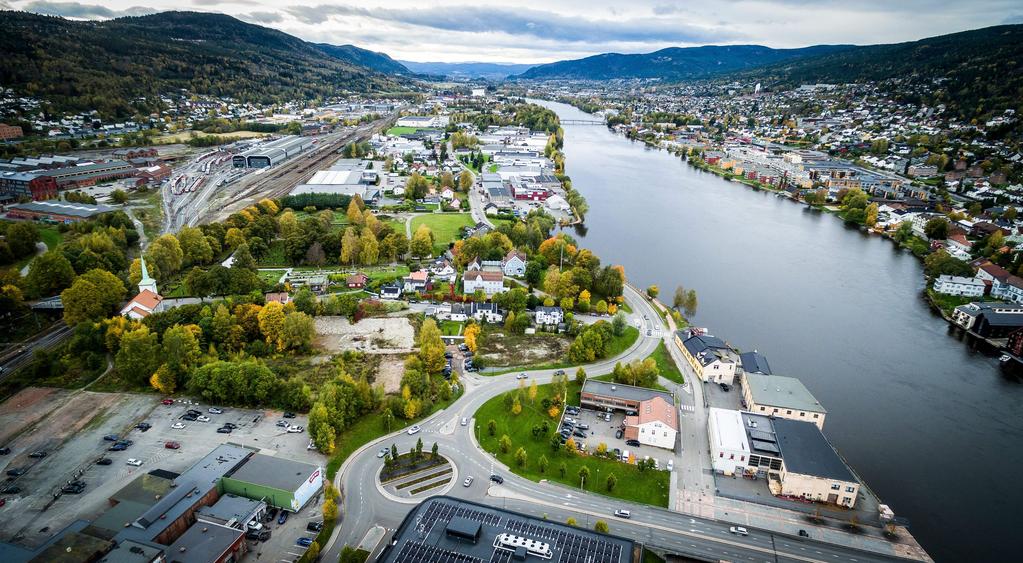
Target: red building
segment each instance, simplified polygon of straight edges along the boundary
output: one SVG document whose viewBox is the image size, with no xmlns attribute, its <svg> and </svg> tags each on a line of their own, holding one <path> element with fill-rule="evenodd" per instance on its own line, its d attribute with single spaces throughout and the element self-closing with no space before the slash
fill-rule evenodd
<svg viewBox="0 0 1023 563">
<path fill-rule="evenodd" d="M 0 123 L 0 140 L 7 140 L 23 137 L 23 129 L 19 126 L 14 126 L 2 123 Z"/>
<path fill-rule="evenodd" d="M 44 200 L 57 197 L 58 185 L 54 177 L 38 173 L 9 173 L 0 175 L 0 194 L 9 195 L 17 199 L 24 198 L 30 198 L 34 200 Z"/>
<path fill-rule="evenodd" d="M 550 196 L 551 192 L 547 188 L 537 185 L 519 184 L 512 186 L 512 193 L 515 199 L 521 200 L 544 201 Z"/>
</svg>

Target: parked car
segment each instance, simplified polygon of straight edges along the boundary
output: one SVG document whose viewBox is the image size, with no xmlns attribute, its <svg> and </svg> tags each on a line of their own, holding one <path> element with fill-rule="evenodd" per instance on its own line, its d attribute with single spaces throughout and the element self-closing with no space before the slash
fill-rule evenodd
<svg viewBox="0 0 1023 563">
<path fill-rule="evenodd" d="M 276 425 L 278 427 L 286 428 L 290 426 L 290 425 L 287 421 L 282 419 L 277 422 Z"/>
<path fill-rule="evenodd" d="M 296 540 L 296 544 L 303 547 L 308 547 L 314 542 L 313 538 L 305 537 L 301 537 Z"/>
<path fill-rule="evenodd" d="M 143 432 L 145 432 L 149 430 L 152 426 L 150 423 L 144 422 L 140 422 L 142 423 L 137 424 L 135 428 Z"/>
<path fill-rule="evenodd" d="M 622 451 L 618 448 L 614 448 L 613 450 L 614 456 L 615 454 L 616 459 L 621 460 L 622 458 Z"/>
<path fill-rule="evenodd" d="M 463 487 L 469 487 L 473 483 L 474 479 L 472 476 L 467 476 L 463 482 Z"/>
<path fill-rule="evenodd" d="M 304 431 L 304 427 L 299 425 L 293 425 L 288 427 L 287 432 L 290 433 L 300 433 Z"/>
<path fill-rule="evenodd" d="M 168 449 L 173 449 L 175 450 L 180 448 L 180 443 L 176 441 L 167 441 L 165 444 L 165 448 Z"/>
<path fill-rule="evenodd" d="M 186 425 L 182 423 L 178 422 L 179 423 L 175 423 L 170 427 L 173 429 L 182 429 L 186 428 Z"/>
<path fill-rule="evenodd" d="M 86 486 L 84 482 L 80 481 L 75 481 L 62 487 L 61 491 L 66 494 L 79 494 L 83 492 Z"/>
<path fill-rule="evenodd" d="M 20 487 L 15 485 L 8 485 L 0 488 L 0 494 L 16 494 L 21 492 Z"/>
<path fill-rule="evenodd" d="M 112 442 L 116 442 L 120 439 L 118 435 L 114 434 L 110 434 L 103 437 L 103 440 Z"/>
<path fill-rule="evenodd" d="M 407 434 L 409 435 L 413 435 L 421 431 L 421 427 L 418 425 L 413 425 L 407 430 Z"/>
<path fill-rule="evenodd" d="M 296 416 L 296 414 L 292 412 L 285 412 L 283 415 L 284 418 L 288 419 L 295 418 Z"/>
<path fill-rule="evenodd" d="M 498 484 L 503 484 L 504 480 L 505 479 L 501 476 L 496 474 L 492 474 L 491 476 L 490 474 L 490 481 L 491 481 Z"/>
<path fill-rule="evenodd" d="M 134 458 L 129 458 L 126 462 L 126 464 L 137 467 L 141 466 L 143 462 L 141 460 Z"/>
<path fill-rule="evenodd" d="M 164 399 L 161 401 L 163 405 L 173 405 L 174 402 L 173 399 Z"/>
<path fill-rule="evenodd" d="M 218 433 L 224 434 L 228 434 L 232 433 L 232 429 L 225 426 L 219 428 L 215 431 Z"/>
<path fill-rule="evenodd" d="M 95 461 L 96 465 L 111 465 L 113 461 L 109 458 L 103 457 L 100 458 Z"/>
<path fill-rule="evenodd" d="M 468 351 L 468 347 L 467 345 L 463 343 L 458 345 L 458 350 L 464 352 Z"/>
<path fill-rule="evenodd" d="M 318 532 L 322 530 L 323 526 L 323 521 L 313 521 L 308 523 L 306 529 L 307 531 Z"/>
<path fill-rule="evenodd" d="M 669 459 L 667 462 L 666 466 L 666 470 L 672 473 L 674 465 L 673 463 L 673 459 Z"/>
<path fill-rule="evenodd" d="M 127 449 L 128 447 L 127 445 L 114 443 L 115 444 L 108 448 L 108 451 L 123 451 Z"/>
<path fill-rule="evenodd" d="M 748 536 L 749 534 L 746 528 L 739 526 L 733 526 L 729 528 L 729 532 L 736 535 L 744 536 Z"/>
<path fill-rule="evenodd" d="M 617 439 L 621 439 L 623 436 L 623 431 L 619 429 L 620 430 L 616 430 L 615 434 L 615 438 Z"/>
<path fill-rule="evenodd" d="M 48 455 L 47 452 L 43 451 L 36 451 L 29 454 L 30 459 L 31 458 L 38 459 L 44 458 Z"/>
<path fill-rule="evenodd" d="M 6 475 L 13 477 L 17 477 L 25 474 L 28 470 L 24 468 L 14 468 L 6 470 Z"/>
<path fill-rule="evenodd" d="M 610 422 L 612 417 L 611 413 L 609 412 L 607 413 L 605 413 L 604 418 L 605 421 Z"/>
<path fill-rule="evenodd" d="M 264 542 L 270 539 L 271 535 L 271 531 L 269 529 L 255 530 L 250 529 L 245 535 L 246 539 Z"/>
<path fill-rule="evenodd" d="M 579 408 L 574 406 L 567 406 L 565 410 L 567 414 L 575 416 L 579 414 L 580 412 Z"/>
<path fill-rule="evenodd" d="M 210 407 L 208 410 L 209 413 L 214 414 L 222 414 L 223 410 L 219 408 L 215 407 Z"/>
<path fill-rule="evenodd" d="M 0 455 L 7 455 L 11 452 L 10 448 L 5 446 L 6 447 L 0 447 Z"/>
<path fill-rule="evenodd" d="M 572 435 L 581 438 L 586 438 L 587 434 L 583 431 L 577 429 L 572 432 Z"/>
<path fill-rule="evenodd" d="M 189 413 L 186 413 L 180 417 L 181 420 L 190 421 L 195 421 L 198 419 L 198 415 Z"/>
<path fill-rule="evenodd" d="M 633 447 L 638 447 L 640 446 L 640 442 L 638 440 L 634 439 L 630 439 L 625 441 L 626 445 Z"/>
<path fill-rule="evenodd" d="M 211 421 L 211 418 L 207 416 L 203 415 L 199 415 L 197 418 L 197 421 L 202 422 L 207 422 Z"/>
<path fill-rule="evenodd" d="M 445 351 L 444 356 L 447 359 L 452 359 L 453 357 L 453 353 L 450 351 Z"/>
<path fill-rule="evenodd" d="M 230 422 L 227 422 L 222 424 L 223 427 L 231 429 L 236 429 L 239 427 L 235 424 Z"/>
<path fill-rule="evenodd" d="M 188 409 L 186 412 L 186 414 L 194 415 L 198 416 L 202 412 L 196 409 Z"/>
<path fill-rule="evenodd" d="M 278 524 L 278 525 L 282 525 L 287 521 L 289 514 L 286 510 L 281 510 L 277 520 Z"/>
<path fill-rule="evenodd" d="M 727 384 L 722 382 L 723 383 L 719 383 L 719 387 L 724 391 L 726 392 L 730 391 L 731 387 Z"/>
<path fill-rule="evenodd" d="M 614 511 L 614 516 L 616 517 L 626 519 L 631 519 L 631 513 L 629 510 L 619 509 Z"/>
<path fill-rule="evenodd" d="M 576 428 L 580 430 L 587 430 L 590 428 L 588 424 L 584 423 L 580 423 L 576 425 Z"/>
</svg>

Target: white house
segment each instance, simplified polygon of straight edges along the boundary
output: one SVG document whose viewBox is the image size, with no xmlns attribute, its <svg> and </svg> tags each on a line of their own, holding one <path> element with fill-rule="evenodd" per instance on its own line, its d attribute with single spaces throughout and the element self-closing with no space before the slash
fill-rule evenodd
<svg viewBox="0 0 1023 563">
<path fill-rule="evenodd" d="M 656 396 L 650 399 L 640 402 L 637 415 L 631 416 L 626 416 L 624 436 L 627 439 L 636 439 L 642 444 L 668 449 L 674 449 L 678 428 L 678 417 L 674 406 L 661 397 Z"/>
<path fill-rule="evenodd" d="M 550 307 L 544 306 L 537 306 L 535 312 L 535 324 L 543 326 L 556 326 L 564 321 L 564 312 L 560 307 L 554 306 Z"/>
<path fill-rule="evenodd" d="M 478 321 L 483 322 L 499 323 L 503 321 L 503 315 L 498 308 L 496 304 L 492 303 L 481 303 L 473 302 L 469 307 L 470 316 Z"/>
<path fill-rule="evenodd" d="M 467 305 L 460 303 L 451 303 L 449 311 L 449 320 L 456 322 L 463 322 L 467 320 L 468 316 L 469 308 Z"/>
<path fill-rule="evenodd" d="M 983 296 L 985 289 L 984 281 L 975 277 L 971 278 L 947 275 L 940 275 L 933 285 L 933 288 L 936 292 L 948 295 L 959 296 L 976 297 Z"/>
<path fill-rule="evenodd" d="M 447 200 L 452 200 L 454 197 L 454 192 L 449 188 L 444 188 L 440 195 L 441 198 Z"/>
<path fill-rule="evenodd" d="M 435 261 L 430 268 L 430 272 L 434 278 L 441 281 L 454 282 L 457 274 L 455 269 L 448 260 L 442 258 Z"/>
<path fill-rule="evenodd" d="M 422 292 L 426 291 L 429 275 L 428 271 L 424 269 L 413 272 L 412 271 L 408 277 L 403 278 L 403 285 L 402 290 L 407 293 L 412 292 Z"/>
<path fill-rule="evenodd" d="M 702 381 L 708 381 L 714 383 L 733 384 L 737 365 L 734 358 L 735 354 L 722 340 L 712 335 L 698 334 L 689 336 L 683 331 L 677 331 L 674 339 L 687 361 Z"/>
<path fill-rule="evenodd" d="M 527 262 L 524 254 L 516 250 L 512 250 L 505 257 L 502 264 L 502 269 L 505 275 L 515 277 L 524 276 Z"/>
<path fill-rule="evenodd" d="M 380 287 L 380 295 L 381 299 L 399 299 L 402 294 L 402 285 L 396 282 L 394 282 L 385 284 Z"/>
<path fill-rule="evenodd" d="M 504 274 L 500 271 L 474 270 L 467 271 L 463 277 L 463 292 L 467 294 L 472 294 L 479 290 L 489 297 L 504 291 Z"/>
</svg>

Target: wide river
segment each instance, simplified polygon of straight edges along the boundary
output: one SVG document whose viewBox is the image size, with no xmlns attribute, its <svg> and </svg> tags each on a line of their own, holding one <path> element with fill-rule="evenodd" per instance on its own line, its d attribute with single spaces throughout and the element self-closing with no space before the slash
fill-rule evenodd
<svg viewBox="0 0 1023 563">
<path fill-rule="evenodd" d="M 1023 509 L 1023 487 L 1014 471 L 1023 469 L 1023 387 L 1017 379 L 1002 374 L 997 358 L 971 349 L 920 298 L 924 283 L 920 261 L 884 239 L 847 227 L 837 218 L 692 168 L 678 158 L 615 135 L 602 126 L 570 125 L 564 127 L 567 173 L 589 203 L 585 233 L 575 235 L 607 263 L 623 264 L 630 282 L 641 288 L 656 283 L 667 302 L 678 284 L 697 290 L 700 305 L 693 321 L 742 350 L 758 350 L 767 356 L 774 373 L 799 377 L 829 411 L 824 432 L 865 481 L 899 515 L 909 519 L 911 531 L 937 561 L 1019 561 L 1017 509 Z M 564 119 L 594 119 L 589 115 L 565 104 L 542 102 Z"/>
</svg>

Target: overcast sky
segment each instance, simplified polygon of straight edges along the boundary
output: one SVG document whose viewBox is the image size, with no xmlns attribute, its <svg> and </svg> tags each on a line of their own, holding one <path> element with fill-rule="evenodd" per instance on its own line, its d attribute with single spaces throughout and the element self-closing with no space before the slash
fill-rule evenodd
<svg viewBox="0 0 1023 563">
<path fill-rule="evenodd" d="M 712 0 L 694 1 L 648 0 L 615 1 L 605 0 L 364 0 L 360 1 L 216 0 L 119 0 L 72 2 L 33 0 L 0 0 L 0 6 L 74 18 L 102 19 L 167 10 L 188 10 L 220 12 L 317 42 L 351 44 L 389 54 L 396 59 L 419 61 L 479 61 L 538 63 L 608 52 L 639 53 L 667 47 L 712 44 L 760 44 L 775 47 L 795 47 L 828 43 L 868 44 L 897 42 L 1005 23 L 1023 23 L 1023 4 L 1018 0 L 976 0 L 953 2 L 946 0 Z"/>
</svg>

